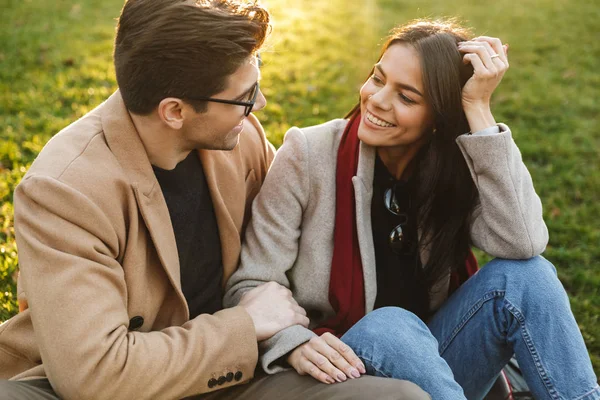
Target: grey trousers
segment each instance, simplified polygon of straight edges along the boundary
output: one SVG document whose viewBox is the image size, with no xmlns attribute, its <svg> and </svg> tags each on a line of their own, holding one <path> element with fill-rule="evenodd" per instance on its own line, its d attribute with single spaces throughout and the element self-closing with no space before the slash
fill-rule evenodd
<svg viewBox="0 0 600 400">
<path fill-rule="evenodd" d="M 364 376 L 358 379 L 350 379 L 345 382 L 328 385 L 317 382 L 314 378 L 307 376 L 300 376 L 294 371 L 288 371 L 274 375 L 260 375 L 247 384 L 243 384 L 209 393 L 186 398 L 190 400 L 278 400 L 282 399 L 291 400 L 361 400 L 366 399 L 389 400 L 431 400 L 430 396 L 411 382 L 387 378 Z M 39 379 L 23 381 L 12 381 L 0 380 L 0 400 L 32 399 L 54 400 L 59 399 L 47 379 Z"/>
</svg>

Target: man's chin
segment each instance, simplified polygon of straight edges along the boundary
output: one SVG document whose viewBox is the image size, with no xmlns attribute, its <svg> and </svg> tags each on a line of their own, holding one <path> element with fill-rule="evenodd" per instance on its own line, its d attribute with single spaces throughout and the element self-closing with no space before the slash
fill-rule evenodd
<svg viewBox="0 0 600 400">
<path fill-rule="evenodd" d="M 216 145 L 211 149 L 213 150 L 230 151 L 232 150 L 238 145 L 239 141 L 239 135 L 237 135 L 233 138 L 229 139 L 220 145 Z"/>
</svg>

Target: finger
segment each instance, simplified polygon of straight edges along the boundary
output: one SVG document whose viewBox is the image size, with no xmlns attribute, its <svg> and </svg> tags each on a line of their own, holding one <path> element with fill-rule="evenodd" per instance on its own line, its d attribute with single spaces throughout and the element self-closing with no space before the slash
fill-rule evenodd
<svg viewBox="0 0 600 400">
<path fill-rule="evenodd" d="M 304 308 L 296 304 L 294 305 L 292 305 L 293 310 L 297 313 L 301 315 L 306 316 L 307 314 Z"/>
<path fill-rule="evenodd" d="M 480 41 L 488 43 L 493 49 L 495 53 L 499 55 L 501 60 L 506 63 L 507 63 L 507 59 L 505 49 L 503 45 L 501 40 L 498 38 L 486 36 L 481 36 L 472 40 L 476 41 Z"/>
<path fill-rule="evenodd" d="M 350 347 L 343 342 L 337 337 L 330 333 L 326 333 L 321 336 L 324 340 L 336 353 L 341 355 L 342 359 L 349 365 L 353 367 L 357 372 L 362 374 L 366 373 L 366 369 L 363 363 Z M 334 363 L 339 369 L 342 365 L 337 364 L 334 359 Z M 354 377 L 358 377 L 354 371 L 350 371 Z"/>
<path fill-rule="evenodd" d="M 293 297 L 291 297 L 288 299 L 292 305 L 298 305 L 298 304 L 295 298 Z"/>
<path fill-rule="evenodd" d="M 346 375 L 332 364 L 325 354 L 322 354 L 319 350 L 319 344 L 324 342 L 320 337 L 315 337 L 309 341 L 309 345 L 303 349 L 303 355 L 308 361 L 329 377 L 338 381 L 338 382 L 342 382 L 346 380 Z"/>
<path fill-rule="evenodd" d="M 482 62 L 485 68 L 486 68 L 496 74 L 496 66 L 493 61 L 491 57 L 490 51 L 492 51 L 488 44 L 487 48 L 484 43 L 470 42 L 465 42 L 467 43 L 460 44 L 458 48 L 460 52 L 465 53 L 473 53 L 478 55 Z"/>
<path fill-rule="evenodd" d="M 327 374 L 321 370 L 313 363 L 304 356 L 300 361 L 300 367 L 305 373 L 310 375 L 317 380 L 321 382 L 326 384 L 330 384 L 335 383 L 335 380 Z"/>
<path fill-rule="evenodd" d="M 320 337 L 314 337 L 310 342 L 312 349 L 316 351 L 321 356 L 325 357 L 328 363 L 323 365 L 317 364 L 320 368 L 340 382 L 344 381 L 348 378 L 354 379 L 360 377 L 360 375 L 357 370 L 352 367 L 343 357 L 339 352 L 332 348 Z M 316 363 L 320 361 L 320 357 L 319 360 L 310 360 Z"/>
<path fill-rule="evenodd" d="M 499 43 L 493 43 L 498 47 L 498 51 L 489 41 L 481 39 L 483 40 L 477 40 L 478 43 L 482 43 L 487 50 L 490 55 L 492 62 L 496 68 L 499 75 L 503 75 L 503 74 L 506 69 L 505 55 L 502 46 L 501 42 L 497 39 Z M 495 39 L 494 37 L 489 39 Z"/>
<path fill-rule="evenodd" d="M 506 61 L 505 62 L 505 66 L 507 70 L 509 68 L 509 64 L 507 59 L 508 55 L 508 50 L 509 46 L 510 45 L 506 44 L 504 46 L 503 44 L 504 57 Z"/>
<path fill-rule="evenodd" d="M 488 73 L 488 71 L 483 64 L 483 63 L 477 54 L 471 53 L 467 53 L 469 54 L 465 54 L 463 58 L 463 62 L 466 64 L 470 63 L 473 67 L 475 76 L 479 76 L 484 75 Z"/>
<path fill-rule="evenodd" d="M 304 315 L 298 313 L 294 313 L 293 323 L 289 324 L 292 325 L 300 325 L 306 328 L 308 328 L 310 321 L 308 317 Z"/>
</svg>

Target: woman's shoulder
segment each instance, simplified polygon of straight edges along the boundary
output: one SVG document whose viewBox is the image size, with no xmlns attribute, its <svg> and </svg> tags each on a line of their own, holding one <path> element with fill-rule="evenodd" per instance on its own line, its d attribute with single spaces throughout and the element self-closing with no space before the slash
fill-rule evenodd
<svg viewBox="0 0 600 400">
<path fill-rule="evenodd" d="M 302 128 L 294 127 L 288 131 L 288 135 L 293 131 L 300 133 L 310 142 L 324 142 L 339 141 L 345 128 L 348 123 L 348 120 L 339 118 L 337 119 L 333 119 L 318 125 L 315 125 Z"/>
<path fill-rule="evenodd" d="M 341 119 L 335 119 L 318 125 L 301 128 L 295 127 L 289 129 L 285 136 L 283 144 L 277 152 L 275 163 L 294 162 L 301 162 L 312 170 L 323 171 L 333 170 L 332 166 L 337 158 L 337 152 L 339 145 L 347 120 Z"/>
<path fill-rule="evenodd" d="M 287 132 L 285 139 L 287 141 L 293 138 L 301 139 L 311 149 L 324 147 L 337 146 L 340 140 L 348 121 L 345 119 L 334 119 L 321 124 L 302 128 L 294 127 Z"/>
</svg>

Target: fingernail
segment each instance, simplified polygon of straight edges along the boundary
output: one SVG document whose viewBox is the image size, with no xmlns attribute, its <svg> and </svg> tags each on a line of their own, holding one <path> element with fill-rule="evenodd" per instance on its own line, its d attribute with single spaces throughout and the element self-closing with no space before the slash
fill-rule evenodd
<svg viewBox="0 0 600 400">
<path fill-rule="evenodd" d="M 352 368 L 351 371 L 351 375 L 355 378 L 359 378 L 360 376 L 360 375 L 359 371 L 354 368 Z"/>
<path fill-rule="evenodd" d="M 337 377 L 339 382 L 343 382 L 347 379 L 345 374 L 338 374 Z"/>
<path fill-rule="evenodd" d="M 366 369 L 364 365 L 365 364 L 359 363 L 357 367 L 358 370 L 363 374 L 365 374 L 366 373 Z"/>
</svg>

